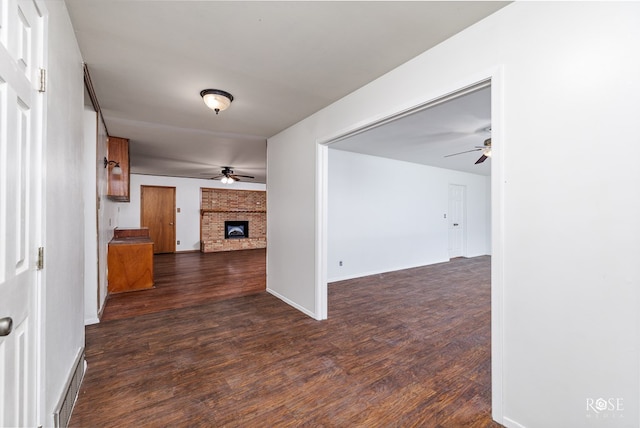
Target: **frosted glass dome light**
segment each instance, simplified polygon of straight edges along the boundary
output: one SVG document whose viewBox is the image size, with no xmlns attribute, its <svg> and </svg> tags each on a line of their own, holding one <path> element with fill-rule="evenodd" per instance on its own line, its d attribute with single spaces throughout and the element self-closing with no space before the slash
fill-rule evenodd
<svg viewBox="0 0 640 428">
<path fill-rule="evenodd" d="M 231 94 L 225 91 L 214 89 L 205 89 L 200 92 L 201 98 L 202 96 L 204 102 L 208 107 L 216 112 L 216 114 L 227 109 L 230 105 L 234 98 Z"/>
</svg>

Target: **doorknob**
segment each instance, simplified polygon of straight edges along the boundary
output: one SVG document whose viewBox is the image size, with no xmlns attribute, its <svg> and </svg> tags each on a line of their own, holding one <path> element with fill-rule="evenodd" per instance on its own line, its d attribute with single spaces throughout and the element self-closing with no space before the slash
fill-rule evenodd
<svg viewBox="0 0 640 428">
<path fill-rule="evenodd" d="M 458 226 L 459 224 L 458 223 L 454 223 L 453 226 Z"/>
<path fill-rule="evenodd" d="M 0 337 L 3 336 L 7 336 L 11 333 L 13 321 L 11 317 L 7 317 L 0 319 Z"/>
<path fill-rule="evenodd" d="M 172 222 L 170 223 L 168 224 L 172 226 L 175 224 Z"/>
</svg>

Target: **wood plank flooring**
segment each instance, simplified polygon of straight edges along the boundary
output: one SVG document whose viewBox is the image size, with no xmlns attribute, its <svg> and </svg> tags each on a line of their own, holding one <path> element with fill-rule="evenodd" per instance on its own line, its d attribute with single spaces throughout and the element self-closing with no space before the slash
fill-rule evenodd
<svg viewBox="0 0 640 428">
<path fill-rule="evenodd" d="M 86 327 L 86 354 L 88 369 L 71 421 L 71 426 L 102 427 L 294 427 L 499 427 L 490 416 L 490 257 L 480 257 L 329 284 L 329 320 L 317 322 L 265 292 L 218 301 L 199 300 L 179 308 L 131 316 Z"/>
<path fill-rule="evenodd" d="M 266 290 L 266 249 L 249 250 L 208 253 L 192 253 L 160 254 L 154 255 L 154 276 L 155 288 L 135 292 L 110 295 L 101 320 L 107 321 L 201 304 L 205 302 L 258 293 Z"/>
</svg>

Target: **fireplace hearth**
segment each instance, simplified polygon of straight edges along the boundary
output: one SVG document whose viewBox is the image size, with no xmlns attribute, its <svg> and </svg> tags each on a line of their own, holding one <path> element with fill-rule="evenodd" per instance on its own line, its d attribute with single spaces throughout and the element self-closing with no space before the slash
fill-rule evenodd
<svg viewBox="0 0 640 428">
<path fill-rule="evenodd" d="M 225 235 L 225 239 L 240 239 L 249 237 L 249 228 L 248 221 L 225 221 L 224 227 Z"/>
</svg>

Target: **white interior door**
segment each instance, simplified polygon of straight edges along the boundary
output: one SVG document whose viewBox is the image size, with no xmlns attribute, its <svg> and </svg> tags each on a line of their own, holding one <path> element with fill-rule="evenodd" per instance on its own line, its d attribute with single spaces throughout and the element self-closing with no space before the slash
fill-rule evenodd
<svg viewBox="0 0 640 428">
<path fill-rule="evenodd" d="M 43 58 L 43 21 L 40 10 L 32 0 L 0 0 L 0 266 L 0 426 L 36 426 L 38 397 L 37 390 L 38 337 L 37 284 L 39 277 L 37 270 L 38 245 L 41 241 L 40 215 L 41 209 L 41 156 L 43 97 L 39 92 L 40 70 Z"/>
<path fill-rule="evenodd" d="M 466 190 L 465 186 L 461 185 L 449 184 L 449 191 L 448 227 L 449 237 L 449 258 L 465 256 L 465 216 Z"/>
</svg>

